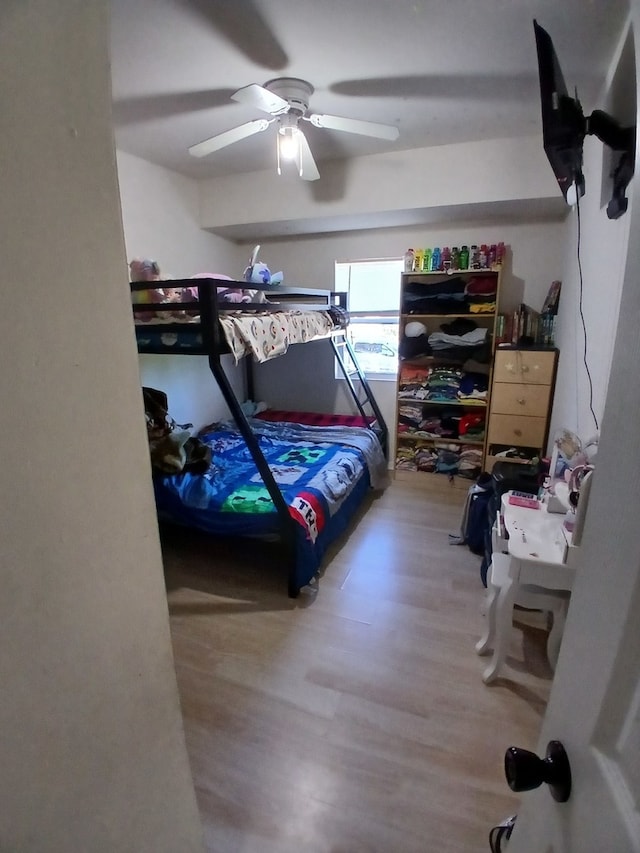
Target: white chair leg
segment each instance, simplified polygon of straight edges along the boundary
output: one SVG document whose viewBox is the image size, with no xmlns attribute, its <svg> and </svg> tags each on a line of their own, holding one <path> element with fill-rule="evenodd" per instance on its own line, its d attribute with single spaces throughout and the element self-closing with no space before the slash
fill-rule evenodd
<svg viewBox="0 0 640 853">
<path fill-rule="evenodd" d="M 491 575 L 491 570 L 488 571 L 488 587 L 486 595 L 485 629 L 480 639 L 476 644 L 475 649 L 478 655 L 486 655 L 492 650 L 495 636 L 495 628 L 496 608 L 499 591 L 499 589 L 492 584 L 490 579 Z"/>
<path fill-rule="evenodd" d="M 495 646 L 490 664 L 483 672 L 483 681 L 488 684 L 497 677 L 506 657 L 511 632 L 513 617 L 513 610 L 516 588 L 510 577 L 502 583 L 497 600 L 495 620 Z"/>
</svg>

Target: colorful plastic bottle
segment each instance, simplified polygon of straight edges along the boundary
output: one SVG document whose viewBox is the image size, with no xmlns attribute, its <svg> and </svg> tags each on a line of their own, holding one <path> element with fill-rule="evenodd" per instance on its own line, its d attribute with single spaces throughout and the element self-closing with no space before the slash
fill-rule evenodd
<svg viewBox="0 0 640 853">
<path fill-rule="evenodd" d="M 429 248 L 425 248 L 422 263 L 422 271 L 429 271 L 430 269 L 432 250 Z"/>
<path fill-rule="evenodd" d="M 460 270 L 467 270 L 469 267 L 469 249 L 467 245 L 463 245 L 460 251 L 459 266 Z"/>
<path fill-rule="evenodd" d="M 408 273 L 413 271 L 414 259 L 414 254 L 413 249 L 409 249 L 405 252 L 403 261 L 404 265 L 404 272 Z"/>
<path fill-rule="evenodd" d="M 430 269 L 433 271 L 437 271 L 440 269 L 441 259 L 441 252 L 439 247 L 434 247 L 431 258 L 431 262 Z"/>
</svg>

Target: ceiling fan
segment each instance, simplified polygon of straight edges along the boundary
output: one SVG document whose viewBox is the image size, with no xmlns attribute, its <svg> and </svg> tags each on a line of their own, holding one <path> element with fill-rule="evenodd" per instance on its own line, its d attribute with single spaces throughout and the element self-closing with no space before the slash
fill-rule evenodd
<svg viewBox="0 0 640 853">
<path fill-rule="evenodd" d="M 204 157 L 222 148 L 265 130 L 274 122 L 278 124 L 277 143 L 277 170 L 280 175 L 282 160 L 294 160 L 301 178 L 312 181 L 320 177 L 315 161 L 305 136 L 300 126 L 300 121 L 308 121 L 316 127 L 348 132 L 392 141 L 398 138 L 399 132 L 396 126 L 324 114 L 307 114 L 310 97 L 314 90 L 312 84 L 297 78 L 282 77 L 269 81 L 263 86 L 251 84 L 238 90 L 230 96 L 233 100 L 253 107 L 271 115 L 271 119 L 262 118 L 253 120 L 207 139 L 190 147 L 188 151 L 193 157 Z"/>
</svg>

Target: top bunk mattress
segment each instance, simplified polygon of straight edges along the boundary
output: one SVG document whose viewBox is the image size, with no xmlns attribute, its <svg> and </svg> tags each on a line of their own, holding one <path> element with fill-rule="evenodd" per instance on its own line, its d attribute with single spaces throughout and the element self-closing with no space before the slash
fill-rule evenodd
<svg viewBox="0 0 640 853">
<path fill-rule="evenodd" d="M 162 289 L 148 287 L 148 291 L 139 291 L 139 285 L 132 285 L 136 334 L 139 352 L 206 353 L 213 349 L 230 353 L 236 362 L 248 355 L 260 363 L 284 355 L 291 344 L 323 339 L 346 327 L 348 319 L 347 311 L 336 302 L 340 295 L 332 291 L 296 290 L 289 288 L 270 289 L 268 298 L 265 290 L 245 291 L 252 294 L 251 302 L 231 304 L 218 299 L 216 280 L 193 282 L 176 287 L 178 280 L 164 281 Z M 203 328 L 206 316 L 212 316 L 211 325 L 219 323 L 222 333 Z"/>
</svg>

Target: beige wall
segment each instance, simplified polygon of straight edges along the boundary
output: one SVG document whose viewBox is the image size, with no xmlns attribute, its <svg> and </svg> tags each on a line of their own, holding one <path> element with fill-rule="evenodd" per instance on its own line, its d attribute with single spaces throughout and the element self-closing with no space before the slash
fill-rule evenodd
<svg viewBox="0 0 640 853">
<path fill-rule="evenodd" d="M 244 255 L 235 244 L 203 230 L 200 219 L 200 196 L 197 182 L 120 150 L 117 154 L 118 177 L 127 257 L 150 257 L 159 261 L 163 275 L 178 278 L 206 272 L 221 273 L 231 276 L 240 276 L 244 268 Z"/>
<path fill-rule="evenodd" d="M 108 0 L 8 0 L 0 5 L 0 102 L 2 106 L 2 199 L 0 203 L 0 276 L 5 308 L 0 314 L 2 358 L 0 419 L 6 442 L 2 468 L 0 642 L 1 803 L 0 850 L 111 853 L 185 853 L 202 849 L 200 825 L 185 748 L 168 626 L 168 618 L 138 377 L 110 120 Z"/>
<path fill-rule="evenodd" d="M 123 223 L 128 260 L 137 257 L 149 257 L 157 260 L 165 277 L 180 278 L 206 272 L 240 277 L 246 263 L 243 252 L 233 243 L 204 231 L 200 225 L 200 200 L 197 182 L 124 152 L 117 152 L 117 161 Z M 139 357 L 140 383 L 167 392 L 172 417 L 179 423 L 191 423 L 198 429 L 215 420 L 229 416 L 229 412 L 210 370 L 207 359 L 199 356 L 164 356 L 144 355 Z M 236 393 L 242 398 L 244 385 L 242 373 L 234 368 L 230 357 L 223 357 L 223 364 Z"/>
<path fill-rule="evenodd" d="M 202 222 L 204 227 L 226 234 L 225 228 L 239 234 L 239 226 L 261 237 L 276 233 L 271 229 L 272 223 L 280 223 L 280 233 L 302 234 L 325 230 L 326 221 L 339 224 L 350 219 L 358 222 L 358 227 L 380 227 L 394 221 L 396 225 L 458 218 L 473 207 L 511 206 L 511 210 L 522 209 L 523 205 L 531 210 L 559 206 L 556 182 L 549 169 L 539 138 L 535 136 L 510 139 L 498 139 L 400 151 L 320 164 L 321 180 L 313 183 L 277 176 L 275 169 L 241 175 L 230 175 L 202 182 Z"/>
</svg>

